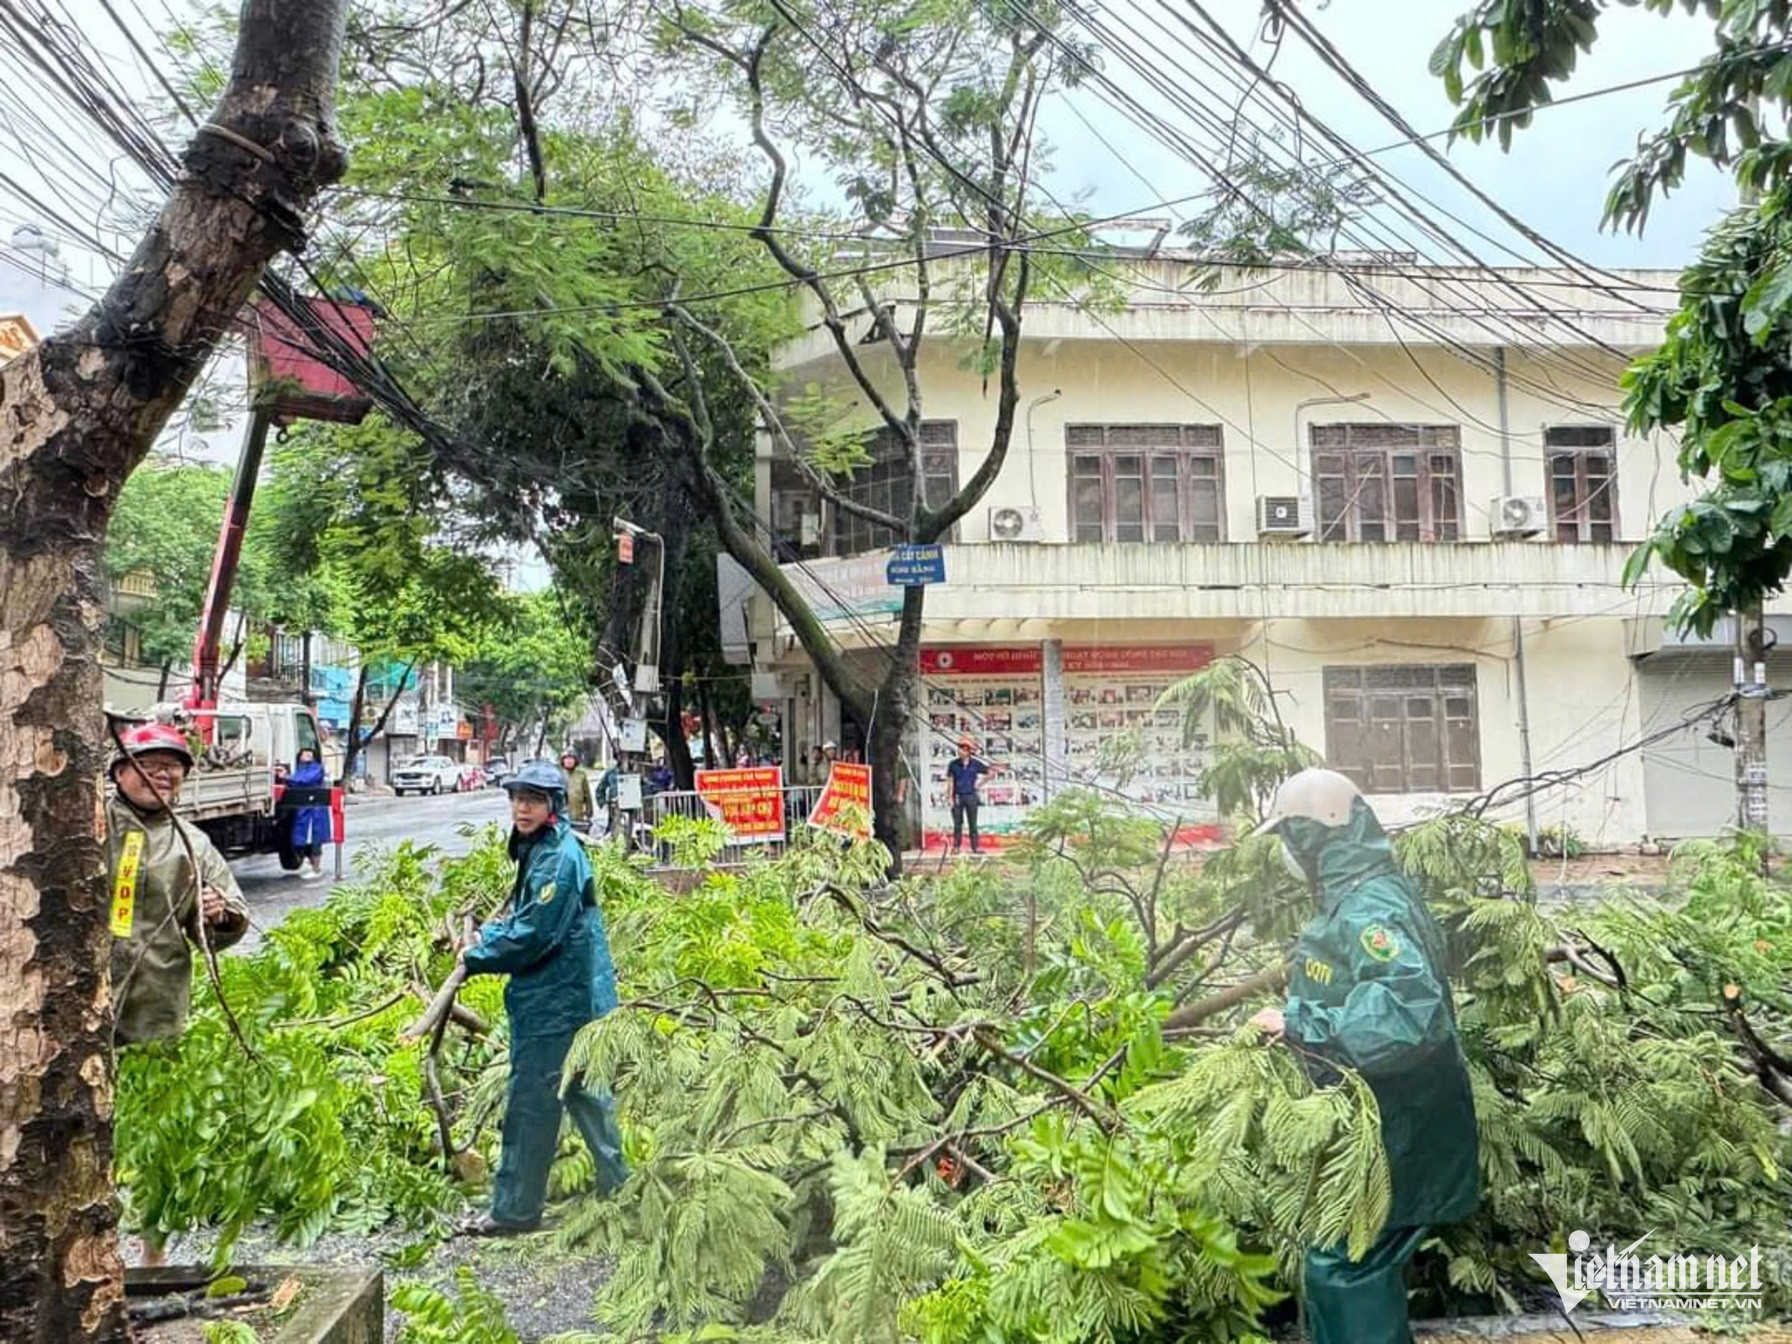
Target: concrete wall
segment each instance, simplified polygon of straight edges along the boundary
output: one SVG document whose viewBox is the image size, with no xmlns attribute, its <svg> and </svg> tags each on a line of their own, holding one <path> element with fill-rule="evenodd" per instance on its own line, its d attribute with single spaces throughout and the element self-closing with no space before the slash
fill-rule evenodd
<svg viewBox="0 0 1792 1344">
<path fill-rule="evenodd" d="M 1729 818 L 1729 754 L 1684 732 L 1646 752 L 1624 748 L 1727 690 L 1728 660 L 1706 653 L 1704 673 L 1670 675 L 1632 662 L 1634 627 L 1657 629 L 1681 583 L 1656 573 L 1633 591 L 1621 583 L 1625 558 L 1661 514 L 1695 493 L 1680 481 L 1670 440 L 1626 433 L 1617 381 L 1625 358 L 1589 344 L 1587 336 L 1636 353 L 1659 341 L 1673 277 L 1639 273 L 1630 295 L 1597 294 L 1536 273 L 1513 277 L 1547 298 L 1529 312 L 1498 282 L 1450 275 L 1376 276 L 1373 287 L 1419 315 L 1392 320 L 1336 278 L 1314 271 L 1230 278 L 1211 296 L 1189 287 L 1189 267 L 1169 258 L 1137 269 L 1140 283 L 1124 311 L 1082 312 L 1056 300 L 1029 307 L 1020 359 L 1020 398 L 1009 455 L 987 498 L 962 521 L 947 554 L 947 584 L 929 591 L 925 643 L 1142 643 L 1195 639 L 1251 657 L 1269 671 L 1289 721 L 1308 743 L 1325 748 L 1323 679 L 1326 666 L 1426 663 L 1475 665 L 1482 791 L 1527 774 L 1520 721 L 1528 719 L 1531 774 L 1618 758 L 1538 797 L 1535 820 L 1607 847 L 1718 829 Z M 1316 424 L 1383 422 L 1457 427 L 1461 446 L 1462 543 L 1355 545 L 1257 539 L 1257 498 L 1296 495 L 1311 505 L 1311 431 Z M 1065 431 L 1068 424 L 1216 424 L 1223 434 L 1224 544 L 1071 545 Z M 1494 540 L 1490 507 L 1499 496 L 1548 496 L 1545 429 L 1591 423 L 1614 428 L 1618 461 L 1616 545 Z M 920 367 L 924 418 L 957 422 L 961 483 L 985 462 L 997 418 L 997 384 L 960 365 L 962 349 L 933 344 Z M 893 640 L 888 589 L 844 564 L 826 580 L 858 613 L 831 626 L 848 648 Z M 816 382 L 855 402 L 824 332 L 814 331 L 779 356 L 798 385 Z M 988 544 L 991 509 L 1038 509 L 1043 539 L 1029 544 Z M 758 602 L 760 662 L 795 669 L 805 660 Z M 1398 822 L 1463 800 L 1433 795 L 1381 799 L 1383 815 Z M 874 343 L 857 347 L 875 381 L 897 393 L 887 349 Z M 1792 817 L 1792 768 L 1776 768 L 1776 812 Z M 1776 732 L 1789 739 L 1772 759 L 1792 764 L 1792 713 L 1775 708 Z M 1522 622 L 1528 690 L 1521 715 L 1514 629 Z M 1495 346 L 1505 361 L 1504 435 Z M 760 463 L 761 512 L 769 511 L 765 462 Z M 1521 823 L 1526 811 L 1516 804 L 1496 814 Z"/>
</svg>

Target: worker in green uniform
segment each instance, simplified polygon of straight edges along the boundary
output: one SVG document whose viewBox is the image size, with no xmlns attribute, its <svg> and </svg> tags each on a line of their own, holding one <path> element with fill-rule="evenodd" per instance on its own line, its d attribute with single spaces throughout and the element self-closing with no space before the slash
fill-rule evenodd
<svg viewBox="0 0 1792 1344">
<path fill-rule="evenodd" d="M 1315 1083 L 1335 1082 L 1340 1066 L 1361 1074 L 1377 1098 L 1392 1187 L 1390 1209 L 1382 1233 L 1361 1260 L 1352 1260 L 1343 1245 L 1310 1248 L 1304 1263 L 1303 1290 L 1308 1337 L 1315 1344 L 1411 1344 L 1404 1269 L 1431 1228 L 1465 1219 L 1479 1203 L 1478 1134 L 1469 1080 L 1461 1050 L 1448 978 L 1445 938 L 1420 896 L 1396 866 L 1388 837 L 1351 780 L 1329 770 L 1307 770 L 1284 782 L 1260 831 L 1278 834 L 1287 867 L 1316 892 L 1320 913 L 1302 929 L 1294 955 L 1286 1005 L 1261 1011 L 1252 1022 L 1298 1051 Z"/>
<path fill-rule="evenodd" d="M 491 1213 L 462 1229 L 474 1235 L 499 1236 L 532 1231 L 540 1225 L 550 1170 L 556 1152 L 563 1110 L 568 1111 L 594 1158 L 599 1192 L 610 1193 L 627 1177 L 613 1097 L 576 1079 L 562 1083 L 563 1064 L 578 1031 L 617 1006 L 614 970 L 588 857 L 566 818 L 566 779 L 553 763 L 536 760 L 504 780 L 514 819 L 508 850 L 519 866 L 506 911 L 459 954 L 469 974 L 509 974 L 504 996 L 510 1036 L 510 1075 Z"/>
<path fill-rule="evenodd" d="M 560 756 L 560 765 L 566 777 L 568 819 L 576 830 L 589 832 L 592 819 L 592 802 L 589 777 L 578 756 L 572 749 L 568 748 Z"/>
</svg>

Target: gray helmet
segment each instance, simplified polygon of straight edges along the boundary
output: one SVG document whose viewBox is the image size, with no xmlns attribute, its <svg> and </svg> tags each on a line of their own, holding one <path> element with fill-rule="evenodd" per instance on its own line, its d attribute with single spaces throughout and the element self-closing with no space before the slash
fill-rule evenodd
<svg viewBox="0 0 1792 1344">
<path fill-rule="evenodd" d="M 557 811 L 565 803 L 567 788 L 566 776 L 559 766 L 544 760 L 535 760 L 525 764 L 515 773 L 505 778 L 501 786 L 510 794 L 524 789 L 546 795 Z"/>
</svg>

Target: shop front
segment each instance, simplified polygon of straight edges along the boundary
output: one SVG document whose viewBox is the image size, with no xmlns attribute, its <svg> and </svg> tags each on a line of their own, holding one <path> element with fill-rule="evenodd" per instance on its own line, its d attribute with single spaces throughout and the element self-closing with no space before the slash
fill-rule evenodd
<svg viewBox="0 0 1792 1344">
<path fill-rule="evenodd" d="M 920 655 L 925 717 L 914 750 L 925 780 L 922 819 L 924 847 L 950 845 L 952 824 L 947 767 L 964 739 L 993 769 L 981 786 L 981 830 L 996 846 L 1020 828 L 1030 811 L 1058 793 L 1077 787 L 1099 789 L 1168 824 L 1180 823 L 1179 838 L 1188 844 L 1219 837 L 1218 817 L 1199 791 L 1212 733 L 1209 724 L 1188 735 L 1181 706 L 1159 706 L 1165 691 L 1213 661 L 1213 646 L 1193 643 L 1114 645 L 1048 642 L 1006 645 L 928 645 Z"/>
</svg>

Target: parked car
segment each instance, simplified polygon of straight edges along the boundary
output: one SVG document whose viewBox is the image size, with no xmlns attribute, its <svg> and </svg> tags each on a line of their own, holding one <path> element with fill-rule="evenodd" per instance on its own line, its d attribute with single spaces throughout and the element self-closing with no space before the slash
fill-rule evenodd
<svg viewBox="0 0 1792 1344">
<path fill-rule="evenodd" d="M 476 764 L 465 764 L 460 767 L 456 785 L 457 791 L 473 791 L 485 788 L 491 781 L 483 768 Z"/>
<path fill-rule="evenodd" d="M 392 783 L 396 794 L 402 797 L 409 793 L 438 794 L 459 789 L 460 764 L 445 756 L 420 756 L 401 761 L 393 770 Z"/>
<path fill-rule="evenodd" d="M 487 781 L 494 786 L 500 786 L 508 775 L 512 773 L 512 769 L 506 757 L 502 756 L 495 756 L 488 760 L 484 767 Z"/>
</svg>

